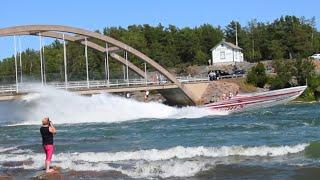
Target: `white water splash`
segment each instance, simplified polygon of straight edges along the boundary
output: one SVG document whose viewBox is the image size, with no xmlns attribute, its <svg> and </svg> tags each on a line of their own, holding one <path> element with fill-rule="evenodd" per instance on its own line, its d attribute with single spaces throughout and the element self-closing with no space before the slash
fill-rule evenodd
<svg viewBox="0 0 320 180">
<path fill-rule="evenodd" d="M 193 176 L 202 171 L 209 169 L 222 162 L 222 157 L 237 156 L 253 156 L 268 157 L 281 156 L 301 152 L 310 144 L 305 143 L 289 146 L 279 146 L 275 147 L 265 146 L 250 147 L 236 146 L 208 147 L 185 147 L 179 146 L 162 150 L 153 149 L 136 151 L 116 152 L 93 152 L 71 153 L 61 153 L 53 156 L 54 165 L 58 165 L 64 169 L 70 169 L 80 171 L 92 170 L 93 171 L 115 170 L 132 177 L 140 178 L 157 177 L 188 177 Z M 28 169 L 40 169 L 43 165 L 44 154 L 31 152 L 30 150 L 26 150 L 25 153 L 18 152 L 19 154 L 14 153 L 0 154 L 0 168 L 1 166 L 1 162 L 32 161 L 32 164 L 25 165 L 21 165 L 21 168 Z M 239 163 L 239 158 L 235 161 Z M 230 163 L 227 159 L 225 163 Z"/>
<path fill-rule="evenodd" d="M 7 147 L 9 148 L 0 147 L 0 153 L 7 152 L 5 151 L 10 151 L 15 149 L 18 147 Z"/>
<path fill-rule="evenodd" d="M 41 119 L 46 116 L 50 117 L 55 124 L 76 123 L 104 122 L 110 123 L 141 119 L 169 119 L 192 118 L 198 118 L 206 116 L 219 115 L 226 115 L 226 112 L 219 112 L 197 107 L 191 107 L 177 108 L 154 102 L 145 103 L 109 94 L 102 94 L 94 95 L 90 97 L 77 95 L 77 94 L 48 87 L 42 87 L 35 93 L 27 95 L 22 98 L 22 102 L 27 104 L 29 109 L 25 115 L 25 120 L 17 125 L 22 125 L 39 124 Z"/>
</svg>

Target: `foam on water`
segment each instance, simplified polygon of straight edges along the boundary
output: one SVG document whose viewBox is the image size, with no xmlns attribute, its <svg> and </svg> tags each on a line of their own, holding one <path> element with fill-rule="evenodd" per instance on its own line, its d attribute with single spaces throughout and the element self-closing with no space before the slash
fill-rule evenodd
<svg viewBox="0 0 320 180">
<path fill-rule="evenodd" d="M 62 153 L 54 155 L 54 164 L 60 166 L 64 169 L 100 171 L 107 170 L 116 170 L 132 177 L 166 177 L 179 176 L 177 177 L 193 176 L 199 172 L 214 167 L 217 163 L 222 161 L 215 158 L 218 158 L 232 156 L 259 156 L 263 157 L 280 156 L 304 151 L 309 144 L 306 143 L 289 146 L 279 146 L 275 147 L 265 146 L 250 147 L 236 146 L 210 147 L 185 147 L 179 146 L 162 150 L 155 149 L 135 151 L 117 152 L 93 152 L 71 153 Z M 0 168 L 3 161 L 4 162 L 27 161 L 32 161 L 32 164 L 22 165 L 22 168 L 27 169 L 40 169 L 43 165 L 44 154 L 38 153 L 34 153 L 28 149 L 23 153 L 19 152 L 19 154 L 13 153 L 4 153 L 0 154 Z"/>
<path fill-rule="evenodd" d="M 16 147 L 7 147 L 9 148 L 0 147 L 0 153 L 7 152 L 5 151 L 10 151 L 16 149 Z"/>
<path fill-rule="evenodd" d="M 43 88 L 38 88 L 37 93 L 27 95 L 22 98 L 21 103 L 25 103 L 29 110 L 23 115 L 25 119 L 18 124 L 24 124 L 28 125 L 33 124 L 39 124 L 39 120 L 45 116 L 49 116 L 55 124 L 74 123 L 107 122 L 110 123 L 141 119 L 164 119 L 199 118 L 204 116 L 221 115 L 226 115 L 226 112 L 219 112 L 197 107 L 191 107 L 177 108 L 154 102 L 145 103 L 109 94 L 102 94 L 94 95 L 90 97 L 77 95 L 77 94 L 48 87 L 41 87 Z"/>
</svg>

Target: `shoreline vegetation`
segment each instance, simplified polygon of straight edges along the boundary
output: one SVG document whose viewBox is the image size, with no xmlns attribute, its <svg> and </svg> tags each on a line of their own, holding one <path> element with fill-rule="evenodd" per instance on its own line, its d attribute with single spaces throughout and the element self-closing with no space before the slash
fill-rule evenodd
<svg viewBox="0 0 320 180">
<path fill-rule="evenodd" d="M 298 99 L 298 101 L 308 102 L 320 100 L 320 75 L 316 73 L 316 66 L 313 60 L 307 59 L 297 58 L 299 59 L 285 60 L 276 60 L 272 62 L 272 66 L 274 73 L 271 75 L 266 73 L 266 69 L 263 63 L 260 62 L 251 68 L 247 75 L 246 82 L 260 88 L 265 88 L 271 90 L 281 89 L 290 87 L 307 85 L 308 87 L 304 92 Z"/>
</svg>

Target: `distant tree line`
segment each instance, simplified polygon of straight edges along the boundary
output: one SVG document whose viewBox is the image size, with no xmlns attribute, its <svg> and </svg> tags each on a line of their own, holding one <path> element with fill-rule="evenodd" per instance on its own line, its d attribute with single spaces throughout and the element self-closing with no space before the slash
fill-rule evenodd
<svg viewBox="0 0 320 180">
<path fill-rule="evenodd" d="M 114 27 L 104 28 L 102 32 L 97 31 L 121 41 L 137 49 L 167 68 L 172 68 L 183 69 L 189 65 L 206 65 L 211 57 L 210 49 L 224 38 L 230 42 L 235 43 L 235 32 L 237 28 L 239 42 L 239 46 L 243 48 L 245 59 L 251 62 L 257 62 L 261 60 L 274 59 L 290 59 L 300 57 L 306 57 L 312 54 L 320 51 L 320 32 L 316 29 L 315 18 L 307 19 L 303 17 L 289 16 L 283 16 L 271 22 L 259 22 L 255 20 L 250 21 L 247 26 L 241 26 L 238 22 L 234 21 L 230 22 L 225 28 L 217 27 L 207 24 L 192 28 L 188 27 L 180 28 L 173 25 L 165 27 L 160 24 L 158 26 L 142 25 L 133 25 L 126 28 L 118 27 Z M 63 46 L 61 42 L 56 41 L 51 44 L 46 46 L 44 51 L 45 67 L 48 81 L 63 80 L 64 75 L 63 62 Z M 74 80 L 85 79 L 85 66 L 84 47 L 76 43 L 67 42 L 68 76 L 70 80 Z M 39 52 L 35 50 L 29 49 L 22 53 L 23 74 L 30 78 L 39 79 L 40 69 Z M 104 54 L 93 50 L 89 50 L 89 65 L 90 79 L 102 79 L 105 77 L 104 68 Z M 0 83 L 10 83 L 14 82 L 14 56 L 5 59 L 0 62 Z M 112 60 L 110 62 L 111 75 L 115 78 L 120 78 L 122 75 L 122 65 Z M 138 66 L 143 68 L 143 62 L 129 55 L 129 59 Z M 102 42 L 95 42 L 104 46 Z"/>
<path fill-rule="evenodd" d="M 252 62 L 256 62 L 261 60 L 282 59 L 290 59 L 302 57 L 307 57 L 315 53 L 320 52 L 320 32 L 316 28 L 315 18 L 307 19 L 303 17 L 299 18 L 295 16 L 284 16 L 277 19 L 270 23 L 265 23 L 254 20 L 250 21 L 247 26 L 243 27 L 237 22 L 232 21 L 226 28 L 225 31 L 226 39 L 231 42 L 235 42 L 235 29 L 237 26 L 238 32 L 239 46 L 243 48 L 245 59 Z"/>
</svg>

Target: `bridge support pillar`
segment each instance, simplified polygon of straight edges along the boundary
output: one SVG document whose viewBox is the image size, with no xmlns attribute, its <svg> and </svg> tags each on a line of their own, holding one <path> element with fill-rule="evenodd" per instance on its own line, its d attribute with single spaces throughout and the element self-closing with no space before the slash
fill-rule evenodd
<svg viewBox="0 0 320 180">
<path fill-rule="evenodd" d="M 63 48 L 64 52 L 63 50 L 64 54 L 64 70 L 65 84 L 65 89 L 68 89 L 68 85 L 67 70 L 67 58 L 66 51 L 66 47 L 65 36 L 64 38 L 65 34 L 63 34 Z"/>
<path fill-rule="evenodd" d="M 41 84 L 44 85 L 44 81 L 43 70 L 43 63 L 42 48 L 42 37 L 40 32 L 39 35 L 39 42 L 40 48 L 39 46 L 40 60 L 40 66 L 41 80 Z"/>
<path fill-rule="evenodd" d="M 87 44 L 87 38 L 85 38 L 85 55 L 86 69 L 86 74 L 87 86 L 88 90 L 90 88 L 89 79 L 89 70 L 88 67 L 89 69 L 88 64 L 88 51 L 87 53 L 88 47 L 87 49 L 88 45 L 87 47 L 88 42 Z"/>
<path fill-rule="evenodd" d="M 109 54 L 108 43 L 106 43 L 105 52 L 106 50 L 105 57 L 105 65 L 104 63 L 105 67 L 105 77 L 107 81 L 107 85 L 109 88 L 110 79 L 109 64 Z"/>
<path fill-rule="evenodd" d="M 18 77 L 17 59 L 17 53 L 16 40 L 16 36 L 14 36 L 14 52 L 15 66 L 15 75 L 16 87 L 16 91 L 18 94 L 19 90 Z"/>
</svg>

